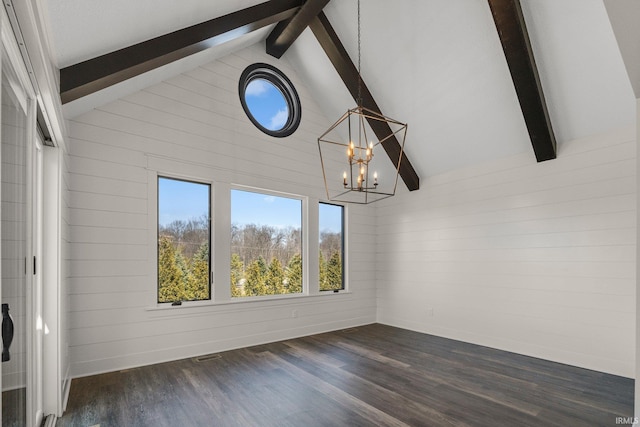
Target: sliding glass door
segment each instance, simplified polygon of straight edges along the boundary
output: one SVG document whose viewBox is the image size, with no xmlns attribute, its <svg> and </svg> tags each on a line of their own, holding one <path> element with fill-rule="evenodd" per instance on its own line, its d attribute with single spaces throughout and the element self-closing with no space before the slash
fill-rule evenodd
<svg viewBox="0 0 640 427">
<path fill-rule="evenodd" d="M 28 260 L 29 217 L 28 200 L 28 158 L 29 120 L 28 100 L 11 66 L 3 59 L 2 64 L 0 103 L 1 126 L 0 131 L 0 218 L 1 260 L 0 264 L 2 316 L 2 426 L 27 426 L 27 400 L 29 328 L 28 302 L 30 297 L 29 293 Z"/>
<path fill-rule="evenodd" d="M 35 426 L 41 422 L 43 401 L 42 394 L 42 345 L 43 333 L 42 310 L 42 282 L 38 266 L 41 261 L 42 211 L 42 142 L 37 132 L 36 117 L 36 99 L 17 44 L 8 24 L 6 15 L 2 14 L 0 21 L 0 37 L 1 41 L 0 58 L 0 300 L 2 311 L 2 356 L 0 365 L 1 415 L 1 425 L 14 427 Z"/>
</svg>

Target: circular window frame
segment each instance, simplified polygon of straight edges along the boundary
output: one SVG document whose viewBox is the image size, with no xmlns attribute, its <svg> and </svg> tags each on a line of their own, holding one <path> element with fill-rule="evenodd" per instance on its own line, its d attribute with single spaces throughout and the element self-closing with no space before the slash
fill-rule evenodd
<svg viewBox="0 0 640 427">
<path fill-rule="evenodd" d="M 301 120 L 301 103 L 297 92 L 291 81 L 278 69 L 270 64 L 262 63 L 254 63 L 246 68 L 241 75 L 239 82 L 238 90 L 241 104 L 247 116 L 256 127 L 266 134 L 275 137 L 287 137 L 294 133 L 297 129 Z M 257 79 L 262 79 L 267 81 L 276 87 L 281 93 L 287 105 L 289 113 L 286 123 L 281 129 L 275 130 L 271 130 L 264 127 L 252 114 L 246 102 L 245 95 L 246 89 L 251 82 Z"/>
</svg>

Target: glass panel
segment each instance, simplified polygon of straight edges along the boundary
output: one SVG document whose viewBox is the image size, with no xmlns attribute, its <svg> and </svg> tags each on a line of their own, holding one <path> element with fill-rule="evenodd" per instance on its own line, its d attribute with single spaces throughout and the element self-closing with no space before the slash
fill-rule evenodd
<svg viewBox="0 0 640 427">
<path fill-rule="evenodd" d="M 302 200 L 261 193 L 238 190 L 231 190 L 231 293 L 234 297 L 292 294 L 302 292 L 303 263 L 302 254 Z"/>
<path fill-rule="evenodd" d="M 319 244 L 320 249 L 319 258 L 319 276 L 320 290 L 324 291 L 339 290 L 344 289 L 344 277 L 343 268 L 344 252 L 343 219 L 343 207 L 331 204 L 319 203 L 319 235 L 320 239 Z"/>
<path fill-rule="evenodd" d="M 2 68 L 1 108 L 0 151 L 1 187 L 0 231 L 2 256 L 1 265 L 2 287 L 1 291 L 3 319 L 5 340 L 3 344 L 2 365 L 2 426 L 26 426 L 27 349 L 27 294 L 26 260 L 27 242 L 27 165 L 26 161 L 27 127 L 27 117 L 24 98 L 15 84 L 11 84 L 11 70 Z M 11 321 L 9 315 L 13 323 L 13 337 L 8 347 L 8 326 Z"/>
<path fill-rule="evenodd" d="M 210 299 L 210 260 L 210 185 L 175 179 L 158 177 L 158 303 L 204 300 Z"/>
<path fill-rule="evenodd" d="M 284 128 L 289 118 L 289 108 L 283 93 L 273 84 L 266 79 L 254 78 L 247 86 L 244 94 L 246 104 L 251 114 L 257 122 L 265 128 L 272 131 L 277 131 Z"/>
</svg>

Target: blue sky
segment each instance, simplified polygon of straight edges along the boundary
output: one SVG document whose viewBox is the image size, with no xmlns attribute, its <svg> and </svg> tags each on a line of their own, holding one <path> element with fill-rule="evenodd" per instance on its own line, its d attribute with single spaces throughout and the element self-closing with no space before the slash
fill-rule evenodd
<svg viewBox="0 0 640 427">
<path fill-rule="evenodd" d="M 268 225 L 278 227 L 288 227 L 301 228 L 301 200 L 239 190 L 231 190 L 231 215 L 232 223 L 240 225 L 249 224 Z M 320 231 L 341 232 L 341 207 L 321 203 L 319 207 L 320 223 Z"/>
<path fill-rule="evenodd" d="M 231 214 L 232 222 L 239 225 L 248 224 L 268 225 L 278 227 L 288 227 L 301 228 L 301 200 L 239 190 L 231 190 Z M 159 223 L 163 226 L 180 219 L 187 220 L 209 214 L 209 186 L 205 184 L 195 183 L 160 177 L 158 185 Z M 341 209 L 333 205 L 320 204 L 320 230 L 337 232 L 341 231 Z"/>
<path fill-rule="evenodd" d="M 158 183 L 158 221 L 161 226 L 165 226 L 175 220 L 187 220 L 193 218 L 197 218 L 203 215 L 208 215 L 209 211 L 209 196 L 210 186 L 205 184 L 195 183 L 165 178 L 159 178 Z"/>
<path fill-rule="evenodd" d="M 254 118 L 264 127 L 269 130 L 276 131 L 282 129 L 285 125 L 289 115 L 287 103 L 282 93 L 272 84 L 264 79 L 253 79 L 247 86 L 245 90 L 245 101 Z"/>
<path fill-rule="evenodd" d="M 319 227 L 320 231 L 338 232 L 342 231 L 341 227 L 342 223 L 342 208 L 338 206 L 329 204 L 319 203 Z"/>
<path fill-rule="evenodd" d="M 231 190 L 231 222 L 239 225 L 248 224 L 268 225 L 285 228 L 290 226 L 296 228 L 301 228 L 301 200 L 281 197 L 239 190 Z"/>
</svg>

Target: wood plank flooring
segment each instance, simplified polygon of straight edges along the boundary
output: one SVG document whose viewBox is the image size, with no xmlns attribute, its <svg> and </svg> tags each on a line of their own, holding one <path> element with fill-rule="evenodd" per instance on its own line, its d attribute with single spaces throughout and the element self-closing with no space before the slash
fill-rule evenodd
<svg viewBox="0 0 640 427">
<path fill-rule="evenodd" d="M 304 426 L 562 426 L 617 426 L 616 417 L 631 417 L 633 413 L 633 380 L 377 324 L 221 353 L 207 361 L 183 360 L 73 380 L 67 412 L 56 424 L 61 427 L 164 426 Z"/>
<path fill-rule="evenodd" d="M 21 427 L 26 425 L 26 389 L 23 388 L 2 392 L 2 418 L 0 426 L 5 427 Z"/>
</svg>

